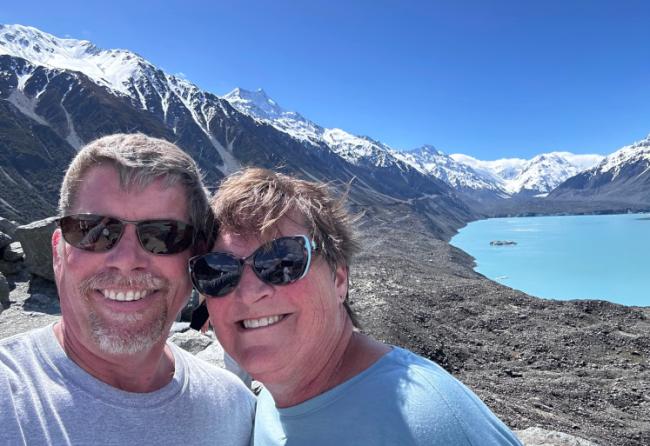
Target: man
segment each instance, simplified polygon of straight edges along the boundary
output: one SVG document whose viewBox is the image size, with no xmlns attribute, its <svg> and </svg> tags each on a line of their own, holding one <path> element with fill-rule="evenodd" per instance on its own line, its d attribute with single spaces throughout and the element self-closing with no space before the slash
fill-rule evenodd
<svg viewBox="0 0 650 446">
<path fill-rule="evenodd" d="M 521 445 L 515 436 L 473 393 L 436 364 L 401 348 L 384 344 L 364 335 L 354 328 L 354 317 L 347 303 L 348 285 L 348 264 L 357 247 L 352 230 L 352 218 L 346 211 L 343 201 L 334 198 L 325 185 L 304 181 L 262 169 L 248 169 L 228 178 L 219 189 L 212 203 L 220 229 L 213 252 L 190 259 L 191 276 L 196 288 L 206 296 L 212 325 L 225 350 L 265 387 L 258 397 L 254 435 L 254 445 L 407 445 L 483 446 L 488 445 Z"/>
<path fill-rule="evenodd" d="M 53 264 L 63 317 L 56 324 L 0 341 L 0 411 L 3 421 L 0 444 L 59 445 L 201 444 L 248 445 L 254 407 L 254 396 L 233 376 L 196 358 L 165 341 L 171 325 L 190 295 L 191 287 L 186 265 L 190 255 L 202 252 L 211 237 L 213 221 L 197 166 L 187 154 L 169 142 L 138 134 L 106 136 L 84 147 L 72 161 L 63 180 L 59 206 L 61 217 L 52 238 Z"/>
</svg>

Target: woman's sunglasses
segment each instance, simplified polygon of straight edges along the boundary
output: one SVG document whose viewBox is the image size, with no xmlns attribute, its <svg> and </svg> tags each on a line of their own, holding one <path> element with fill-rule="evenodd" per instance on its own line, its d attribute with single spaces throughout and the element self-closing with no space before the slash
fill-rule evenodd
<svg viewBox="0 0 650 446">
<path fill-rule="evenodd" d="M 112 217 L 92 214 L 77 214 L 59 218 L 57 222 L 65 241 L 76 248 L 92 252 L 105 252 L 110 250 L 118 243 L 124 232 L 125 224 L 135 224 L 137 237 L 142 248 L 153 254 L 162 255 L 169 255 L 181 252 L 189 248 L 193 241 L 193 229 L 192 225 L 179 221 L 167 219 L 135 221 L 124 220 Z"/>
<path fill-rule="evenodd" d="M 316 249 L 315 243 L 305 236 L 297 236 L 281 237 L 264 244 L 247 257 L 238 258 L 229 253 L 223 252 L 214 252 L 194 257 L 189 260 L 189 269 L 193 285 L 199 293 L 212 297 L 223 297 L 235 289 L 241 278 L 245 264 L 249 264 L 258 278 L 266 283 L 274 285 L 286 285 L 301 279 L 307 274 L 311 262 L 312 254 Z"/>
</svg>

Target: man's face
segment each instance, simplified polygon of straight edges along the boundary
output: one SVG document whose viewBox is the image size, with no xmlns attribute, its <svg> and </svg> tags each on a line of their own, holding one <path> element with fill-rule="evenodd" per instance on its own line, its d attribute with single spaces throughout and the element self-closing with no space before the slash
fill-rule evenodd
<svg viewBox="0 0 650 446">
<path fill-rule="evenodd" d="M 262 282 L 247 264 L 236 289 L 224 297 L 207 299 L 211 321 L 220 342 L 228 353 L 256 379 L 266 383 L 289 382 L 308 375 L 310 370 L 340 342 L 347 318 L 342 302 L 347 290 L 347 270 L 341 266 L 335 273 L 317 251 L 307 275 L 296 282 L 286 285 L 272 285 Z M 245 237 L 229 232 L 222 232 L 216 241 L 213 251 L 229 252 L 238 257 L 248 256 L 265 241 L 255 237 Z M 282 236 L 307 235 L 308 229 L 285 217 L 277 227 L 277 233 L 274 238 Z"/>
<path fill-rule="evenodd" d="M 189 250 L 173 255 L 154 255 L 144 250 L 138 241 L 134 224 L 127 224 L 119 243 L 107 252 L 93 253 L 76 248 L 63 241 L 58 228 L 53 236 L 54 271 L 61 303 L 65 341 L 78 350 L 114 354 L 130 354 L 149 351 L 155 343 L 162 344 L 174 319 L 186 301 L 191 288 L 186 265 L 190 254 Z M 166 187 L 160 179 L 143 189 L 133 188 L 125 190 L 120 187 L 118 173 L 112 166 L 99 166 L 91 169 L 85 175 L 71 214 L 88 213 L 110 216 L 126 220 L 169 219 L 189 222 L 185 195 L 182 186 Z M 125 301 L 124 296 L 133 300 Z"/>
</svg>

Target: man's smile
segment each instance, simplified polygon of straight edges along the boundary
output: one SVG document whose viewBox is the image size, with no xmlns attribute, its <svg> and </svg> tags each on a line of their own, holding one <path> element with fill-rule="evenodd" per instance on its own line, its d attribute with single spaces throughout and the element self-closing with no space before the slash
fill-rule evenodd
<svg viewBox="0 0 650 446">
<path fill-rule="evenodd" d="M 121 301 L 134 301 L 139 300 L 145 297 L 156 290 L 116 290 L 106 289 L 98 291 L 106 298 L 110 300 Z"/>
</svg>

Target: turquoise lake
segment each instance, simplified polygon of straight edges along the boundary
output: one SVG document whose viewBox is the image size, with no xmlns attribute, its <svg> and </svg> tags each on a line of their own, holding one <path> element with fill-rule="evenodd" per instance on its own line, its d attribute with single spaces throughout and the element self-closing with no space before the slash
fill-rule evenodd
<svg viewBox="0 0 650 446">
<path fill-rule="evenodd" d="M 538 297 L 563 300 L 576 299 L 598 299 L 627 305 L 650 306 L 650 214 L 622 214 L 618 215 L 527 217 L 490 219 L 473 222 L 465 227 L 451 240 L 451 244 L 472 255 L 476 260 L 476 271 L 495 281 Z M 490 241 L 514 241 L 517 245 L 505 246 L 491 246 Z"/>
</svg>

